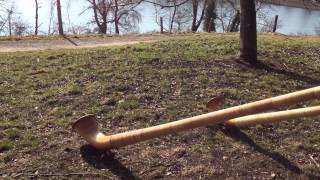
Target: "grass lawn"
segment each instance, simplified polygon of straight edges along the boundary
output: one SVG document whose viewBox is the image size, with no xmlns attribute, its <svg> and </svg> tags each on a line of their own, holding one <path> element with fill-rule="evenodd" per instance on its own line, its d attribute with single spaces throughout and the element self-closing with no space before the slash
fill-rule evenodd
<svg viewBox="0 0 320 180">
<path fill-rule="evenodd" d="M 190 131 L 168 136 L 126 147 L 106 153 L 98 152 L 86 144 L 77 134 L 72 132 L 70 124 L 79 117 L 87 113 L 97 114 L 102 131 L 109 134 L 160 124 L 208 112 L 205 106 L 208 100 L 218 94 L 225 94 L 226 101 L 222 108 L 234 106 L 261 99 L 320 85 L 320 38 L 304 38 L 262 34 L 258 36 L 259 59 L 265 64 L 257 69 L 237 60 L 239 47 L 239 34 L 182 34 L 175 40 L 147 43 L 110 48 L 47 50 L 41 51 L 0 54 L 0 177 L 11 179 L 26 178 L 77 179 L 81 178 L 94 179 L 154 179 L 158 178 L 171 179 L 205 179 L 234 177 L 246 179 L 279 178 L 312 178 L 316 179 L 320 177 L 320 124 L 319 117 L 298 119 L 270 125 L 260 125 L 244 129 L 226 129 L 220 126 L 200 128 Z M 296 105 L 289 108 L 317 105 L 320 101 L 315 101 Z"/>
</svg>

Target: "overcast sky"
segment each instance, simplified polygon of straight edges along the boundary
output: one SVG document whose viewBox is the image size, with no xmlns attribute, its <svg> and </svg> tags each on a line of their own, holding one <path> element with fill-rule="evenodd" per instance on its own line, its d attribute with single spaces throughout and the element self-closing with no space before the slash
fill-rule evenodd
<svg viewBox="0 0 320 180">
<path fill-rule="evenodd" d="M 71 2 L 70 10 L 69 16 L 70 14 L 71 23 L 74 25 L 84 25 L 92 20 L 92 15 L 91 11 L 87 11 L 84 13 L 82 13 L 88 4 L 83 0 L 70 0 Z M 15 5 L 22 19 L 34 27 L 35 15 L 35 0 L 11 0 Z M 144 12 L 154 8 L 150 5 L 145 8 L 141 14 L 142 18 L 142 21 L 139 28 L 140 32 L 147 32 L 152 31 L 156 28 L 158 29 L 157 25 L 155 22 L 153 13 L 146 13 Z M 48 22 L 50 15 L 50 0 L 38 0 L 41 7 L 39 11 L 39 23 L 42 24 L 40 28 L 43 31 L 47 32 L 48 28 Z M 63 18 L 65 21 L 65 25 L 68 26 L 68 20 L 67 22 L 68 17 L 67 8 L 66 9 L 69 0 L 61 0 L 62 12 Z M 53 12 L 56 13 L 56 11 Z"/>
<path fill-rule="evenodd" d="M 302 9 L 293 8 L 275 7 L 271 12 L 271 16 L 278 14 L 283 27 L 279 28 L 279 32 L 286 34 L 294 34 L 299 33 L 314 34 L 314 28 L 316 24 L 320 24 L 320 11 L 307 12 Z M 91 11 L 80 15 L 79 15 L 85 8 L 88 4 L 83 0 L 71 0 L 70 14 L 70 18 L 73 25 L 83 25 L 90 21 L 92 17 Z M 16 6 L 18 11 L 23 20 L 29 24 L 33 27 L 34 25 L 35 4 L 34 0 L 11 0 Z M 147 32 L 160 29 L 155 22 L 155 18 L 153 14 L 153 6 L 148 5 L 140 9 L 140 12 L 142 16 L 142 21 L 139 28 L 140 32 Z M 50 10 L 50 0 L 39 0 L 41 8 L 39 14 L 39 20 L 41 25 L 40 29 L 45 32 L 49 31 L 48 30 L 48 22 Z M 67 13 L 66 9 L 68 0 L 61 0 L 63 17 L 65 21 L 65 25 L 68 25 L 67 17 Z"/>
</svg>

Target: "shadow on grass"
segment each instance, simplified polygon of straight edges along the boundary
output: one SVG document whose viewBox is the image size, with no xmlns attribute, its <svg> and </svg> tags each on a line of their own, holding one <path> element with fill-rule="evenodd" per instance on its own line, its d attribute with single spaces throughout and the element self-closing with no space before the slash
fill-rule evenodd
<svg viewBox="0 0 320 180">
<path fill-rule="evenodd" d="M 89 164 L 94 167 L 98 169 L 108 169 L 115 175 L 120 179 L 125 180 L 139 179 L 140 178 L 134 176 L 130 169 L 129 169 L 116 159 L 114 157 L 113 153 L 109 151 L 100 151 L 89 145 L 85 145 L 80 148 L 80 152 L 83 159 Z"/>
<path fill-rule="evenodd" d="M 252 147 L 256 151 L 269 157 L 277 162 L 293 173 L 299 175 L 304 175 L 311 179 L 320 179 L 320 176 L 305 173 L 297 166 L 285 157 L 281 155 L 282 154 L 276 152 L 272 152 L 266 149 L 265 149 L 257 144 L 246 134 L 236 127 L 229 127 L 227 128 L 221 128 L 221 131 L 226 135 L 230 137 L 235 140 L 243 142 Z"/>
<path fill-rule="evenodd" d="M 259 61 L 255 64 L 249 64 L 249 63 L 239 59 L 236 59 L 236 62 L 243 65 L 248 67 L 252 67 L 258 69 L 264 70 L 268 72 L 270 72 L 281 75 L 284 75 L 291 79 L 295 80 L 300 81 L 306 82 L 312 85 L 316 85 L 320 84 L 320 80 L 318 79 L 314 79 L 314 78 L 299 74 L 299 73 L 288 71 L 273 64 L 260 61 Z"/>
<path fill-rule="evenodd" d="M 75 46 L 78 46 L 78 44 L 70 38 L 65 35 L 63 35 L 61 36 Z"/>
</svg>

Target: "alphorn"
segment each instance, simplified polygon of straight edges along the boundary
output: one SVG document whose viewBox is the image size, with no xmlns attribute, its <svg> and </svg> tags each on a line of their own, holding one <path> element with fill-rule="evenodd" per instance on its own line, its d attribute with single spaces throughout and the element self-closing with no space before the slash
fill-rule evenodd
<svg viewBox="0 0 320 180">
<path fill-rule="evenodd" d="M 200 115 L 176 121 L 164 124 L 146 128 L 134 130 L 113 135 L 107 136 L 98 131 L 98 125 L 94 115 L 87 115 L 77 120 L 72 126 L 73 130 L 77 132 L 88 142 L 97 149 L 104 150 L 121 147 L 143 141 L 162 136 L 177 133 L 186 130 L 204 126 L 222 123 L 228 120 L 247 115 L 291 105 L 297 103 L 314 99 L 320 98 L 320 86 L 316 87 L 279 96 L 258 101 L 225 109 Z"/>
<path fill-rule="evenodd" d="M 305 117 L 309 117 L 316 116 L 320 115 L 320 106 L 316 106 L 314 107 L 310 107 L 298 109 L 289 110 L 276 112 L 258 114 L 254 115 L 250 115 L 237 118 L 229 120 L 224 123 L 224 125 L 229 126 L 233 126 L 241 128 L 244 127 L 253 126 L 259 124 L 268 124 L 273 123 L 284 120 L 288 120 Z"/>
</svg>

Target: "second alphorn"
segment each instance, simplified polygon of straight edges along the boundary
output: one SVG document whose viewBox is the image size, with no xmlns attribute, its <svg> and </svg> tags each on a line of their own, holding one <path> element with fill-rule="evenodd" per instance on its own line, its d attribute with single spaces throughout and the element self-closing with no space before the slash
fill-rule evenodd
<svg viewBox="0 0 320 180">
<path fill-rule="evenodd" d="M 221 123 L 225 121 L 250 114 L 255 114 L 255 113 L 269 110 L 291 105 L 296 103 L 318 98 L 320 97 L 320 86 L 312 88 L 288 94 L 254 102 L 209 113 L 164 124 L 142 129 L 134 130 L 109 136 L 106 136 L 98 131 L 95 116 L 91 115 L 86 116 L 79 119 L 73 124 L 72 128 L 82 136 L 85 140 L 98 149 L 104 150 L 121 147 L 154 138 L 158 137 L 183 131 L 185 130 L 203 126 Z"/>
<path fill-rule="evenodd" d="M 226 121 L 223 125 L 229 126 L 233 126 L 241 128 L 246 127 L 253 126 L 259 124 L 268 124 L 273 123 L 284 120 L 288 120 L 300 118 L 305 117 L 309 117 L 316 116 L 320 115 L 320 106 L 316 106 L 314 107 L 310 107 L 298 109 L 289 110 L 283 111 L 266 113 L 251 115 L 240 117 Z"/>
</svg>

